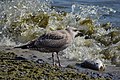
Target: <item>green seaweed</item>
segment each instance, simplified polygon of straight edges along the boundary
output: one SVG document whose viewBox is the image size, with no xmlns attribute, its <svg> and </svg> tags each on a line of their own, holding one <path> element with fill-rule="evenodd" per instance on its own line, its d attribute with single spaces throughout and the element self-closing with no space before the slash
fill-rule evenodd
<svg viewBox="0 0 120 80">
<path fill-rule="evenodd" d="M 99 36 L 94 37 L 95 40 L 106 46 L 108 46 L 112 44 L 115 44 L 120 41 L 120 32 L 118 31 L 113 31 L 111 32 L 110 32 L 107 34 Z"/>
<path fill-rule="evenodd" d="M 112 59 L 116 59 L 120 57 L 119 52 L 118 54 L 119 48 L 118 50 L 119 45 L 115 45 L 117 46 L 109 47 L 107 48 L 102 50 L 102 51 L 99 53 L 104 55 L 101 57 L 107 60 L 111 60 L 111 63 L 114 64 L 118 63 L 118 60 L 117 62 Z"/>
<path fill-rule="evenodd" d="M 113 31 L 109 33 L 108 32 L 108 36 L 112 37 L 111 38 L 112 43 L 115 44 L 120 41 L 120 32 L 118 31 Z"/>
<path fill-rule="evenodd" d="M 33 79 L 38 80 L 38 79 L 41 80 L 41 79 L 48 80 L 52 80 L 50 79 L 57 80 L 77 80 L 81 79 L 88 80 L 102 80 L 102 78 L 96 78 L 94 79 L 85 74 L 81 73 L 79 73 L 69 68 L 64 69 L 60 70 L 62 69 L 58 67 L 54 67 L 50 65 L 47 63 L 38 64 L 38 63 L 32 61 L 24 60 L 16 60 L 17 55 L 13 54 L 15 53 L 10 52 L 6 53 L 7 52 L 0 51 L 0 75 L 0 79 L 4 79 L 5 80 L 9 79 L 9 80 L 13 79 L 18 80 L 32 80 L 30 79 L 35 80 Z M 6 57 L 8 58 L 6 60 L 5 56 Z M 3 57 L 5 58 L 1 58 L 1 57 Z"/>
<path fill-rule="evenodd" d="M 90 35 L 89 36 L 93 34 L 95 30 L 94 31 L 94 27 L 92 19 L 88 18 L 87 18 L 84 20 L 80 21 L 80 25 L 82 25 L 88 28 L 86 29 L 88 30 L 84 30 L 80 31 L 82 32 L 86 35 Z"/>
<path fill-rule="evenodd" d="M 102 25 L 100 26 L 106 30 L 110 29 L 111 28 L 111 24 L 112 23 L 108 22 L 104 24 L 100 24 Z"/>
<path fill-rule="evenodd" d="M 49 18 L 48 14 L 42 13 L 44 12 L 40 12 L 35 14 L 31 13 L 26 13 L 26 15 L 21 17 L 19 16 L 16 17 L 16 20 L 11 20 L 10 24 L 9 22 L 9 27 L 7 27 L 4 31 L 7 35 L 8 36 L 12 38 L 13 40 L 21 42 L 26 42 L 30 40 L 34 39 L 38 36 L 37 35 L 41 33 L 40 31 L 34 31 L 40 28 L 46 28 L 48 24 L 49 20 Z"/>
</svg>

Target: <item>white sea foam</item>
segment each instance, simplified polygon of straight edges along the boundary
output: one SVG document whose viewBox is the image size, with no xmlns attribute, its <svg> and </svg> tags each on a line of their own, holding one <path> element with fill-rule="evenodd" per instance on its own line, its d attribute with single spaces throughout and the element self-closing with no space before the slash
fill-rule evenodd
<svg viewBox="0 0 120 80">
<path fill-rule="evenodd" d="M 69 25 L 70 26 L 74 27 L 78 27 L 79 26 L 77 21 L 76 20 L 76 16 L 82 20 L 88 17 L 92 18 L 93 19 L 95 23 L 94 25 L 96 25 L 100 24 L 99 22 L 99 18 L 102 18 L 100 17 L 106 14 L 115 13 L 117 12 L 114 9 L 110 8 L 104 6 L 104 7 L 89 5 L 82 5 L 74 4 L 70 7 L 72 7 L 71 13 L 67 13 L 66 16 L 62 17 L 61 16 L 61 20 L 57 20 L 57 16 L 52 16 L 54 13 L 55 15 L 60 14 L 54 10 L 54 9 L 50 9 L 52 0 L 12 0 L 12 3 L 11 1 L 5 2 L 1 2 L 0 9 L 1 10 L 0 15 L 0 20 L 6 19 L 7 21 L 1 26 L 0 27 L 0 45 L 9 46 L 15 46 L 16 44 L 17 43 L 13 40 L 15 39 L 19 37 L 20 36 L 12 36 L 11 33 L 8 33 L 7 28 L 8 28 L 12 27 L 9 25 L 13 22 L 20 21 L 22 17 L 23 18 L 27 18 L 29 16 L 27 16 L 28 14 L 33 15 L 41 11 L 49 15 L 49 21 L 47 26 L 48 26 L 54 29 L 53 30 L 57 28 L 58 26 L 64 28 Z M 90 59 L 94 57 L 95 58 L 101 58 L 101 54 L 98 53 L 103 50 L 103 48 L 101 44 L 97 42 L 93 39 L 89 39 L 89 40 L 84 39 L 84 37 L 79 37 L 75 39 L 75 40 L 71 46 L 65 50 L 64 51 L 66 54 L 63 56 L 69 59 L 73 59 L 82 60 Z M 24 31 L 20 33 L 23 36 L 27 36 L 29 33 L 29 38 L 30 34 L 34 34 L 34 32 L 42 33 L 46 31 L 45 30 L 40 28 L 39 27 L 37 24 L 35 25 L 32 23 L 25 23 L 25 22 L 19 26 L 21 27 L 17 26 L 16 29 L 23 29 Z M 103 28 L 99 28 L 101 27 L 97 28 L 96 29 L 96 34 L 94 35 L 102 35 L 107 34 L 112 31 L 115 31 L 112 29 L 107 31 Z M 31 29 L 27 26 L 32 26 L 33 28 Z M 86 30 L 88 28 L 83 27 L 83 29 L 85 29 Z M 24 38 L 20 38 L 18 39 L 22 39 Z M 39 36 L 38 34 L 37 36 Z M 20 43 L 19 41 L 18 43 Z"/>
<path fill-rule="evenodd" d="M 64 50 L 66 54 L 64 56 L 69 59 L 74 59 L 81 60 L 92 59 L 94 57 L 95 58 L 99 58 L 100 57 L 99 52 L 103 49 L 99 46 L 98 45 L 94 40 L 92 40 L 88 43 L 91 43 L 89 44 L 84 43 L 87 41 L 83 38 L 85 37 L 79 37 L 77 38 L 76 38 L 74 42 L 68 49 Z"/>
</svg>

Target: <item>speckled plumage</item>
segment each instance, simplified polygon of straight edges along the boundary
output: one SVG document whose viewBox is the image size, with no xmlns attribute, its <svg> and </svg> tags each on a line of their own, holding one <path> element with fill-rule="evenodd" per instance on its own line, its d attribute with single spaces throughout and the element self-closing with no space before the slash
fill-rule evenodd
<svg viewBox="0 0 120 80">
<path fill-rule="evenodd" d="M 48 33 L 46 33 L 36 39 L 31 41 L 24 45 L 16 47 L 17 48 L 28 49 L 37 50 L 41 52 L 56 52 L 57 53 L 67 48 L 72 42 L 76 34 L 73 30 L 73 28 L 67 28 L 66 30 L 62 30 L 52 31 Z"/>
</svg>

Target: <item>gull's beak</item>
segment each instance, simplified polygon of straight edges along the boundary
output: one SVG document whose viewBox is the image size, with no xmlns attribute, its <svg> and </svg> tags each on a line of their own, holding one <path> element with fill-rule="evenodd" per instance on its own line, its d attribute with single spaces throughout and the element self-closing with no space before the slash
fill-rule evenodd
<svg viewBox="0 0 120 80">
<path fill-rule="evenodd" d="M 76 28 L 74 28 L 73 31 L 77 33 L 76 34 L 75 37 L 82 36 L 83 36 L 85 35 L 81 32 L 82 31 Z"/>
<path fill-rule="evenodd" d="M 83 33 L 81 32 L 82 31 L 74 27 L 67 27 L 69 28 L 65 28 L 67 29 L 65 30 L 72 31 L 72 33 L 75 37 L 82 36 L 83 36 Z"/>
<path fill-rule="evenodd" d="M 85 36 L 84 35 L 83 33 L 79 31 L 77 35 L 74 36 L 76 37 L 81 36 Z"/>
</svg>

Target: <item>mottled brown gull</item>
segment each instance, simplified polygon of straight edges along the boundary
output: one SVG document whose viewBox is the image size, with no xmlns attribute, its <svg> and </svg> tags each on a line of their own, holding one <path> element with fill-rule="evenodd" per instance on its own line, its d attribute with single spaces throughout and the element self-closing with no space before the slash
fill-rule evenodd
<svg viewBox="0 0 120 80">
<path fill-rule="evenodd" d="M 60 30 L 52 31 L 48 33 L 46 33 L 36 39 L 33 40 L 24 45 L 16 47 L 15 48 L 29 49 L 36 50 L 42 52 L 51 52 L 52 54 L 53 65 L 55 65 L 54 57 L 54 53 L 56 53 L 57 55 L 58 62 L 59 66 L 61 66 L 60 63 L 59 57 L 58 55 L 59 52 L 65 49 L 72 43 L 74 39 L 79 33 L 79 32 L 76 28 L 70 27 L 69 27 L 64 30 Z"/>
</svg>

